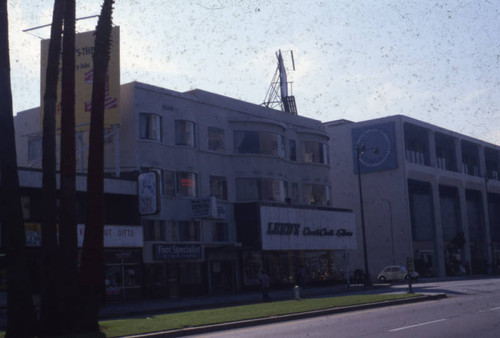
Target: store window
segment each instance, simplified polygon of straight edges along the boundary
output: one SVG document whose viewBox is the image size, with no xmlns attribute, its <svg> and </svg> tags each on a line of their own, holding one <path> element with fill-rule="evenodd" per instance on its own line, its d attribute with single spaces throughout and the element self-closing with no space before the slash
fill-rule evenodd
<svg viewBox="0 0 500 338">
<path fill-rule="evenodd" d="M 148 241 L 165 241 L 167 240 L 166 235 L 166 228 L 165 221 L 161 220 L 152 220 L 144 219 L 143 222 L 144 235 L 144 239 Z"/>
<path fill-rule="evenodd" d="M 34 136 L 29 136 L 28 139 L 28 161 L 40 159 L 42 158 L 42 137 L 41 135 L 38 135 Z"/>
<path fill-rule="evenodd" d="M 178 227 L 179 241 L 182 242 L 199 242 L 200 240 L 200 222 L 196 221 L 179 221 L 178 223 Z"/>
<path fill-rule="evenodd" d="M 302 160 L 307 163 L 315 163 L 328 164 L 328 152 L 327 145 L 319 142 L 313 142 L 307 141 L 302 143 Z"/>
<path fill-rule="evenodd" d="M 226 177 L 220 176 L 210 176 L 210 194 L 218 199 L 222 200 L 226 200 L 228 199 L 227 186 L 227 182 Z"/>
<path fill-rule="evenodd" d="M 236 197 L 238 201 L 251 201 L 255 200 L 268 201 L 284 201 L 284 189 L 282 181 L 278 180 L 271 179 L 251 178 L 243 178 L 241 179 L 236 179 Z"/>
<path fill-rule="evenodd" d="M 193 197 L 197 197 L 197 186 L 196 184 L 197 180 L 197 176 L 195 173 L 187 172 L 176 172 L 176 195 L 178 196 Z"/>
<path fill-rule="evenodd" d="M 329 205 L 330 201 L 330 194 L 329 187 L 324 185 L 310 184 L 303 184 L 303 195 L 305 204 L 316 205 Z"/>
<path fill-rule="evenodd" d="M 208 146 L 209 150 L 220 152 L 224 152 L 225 150 L 225 141 L 224 130 L 219 128 L 212 127 L 208 127 Z"/>
<path fill-rule="evenodd" d="M 161 125 L 161 116 L 156 114 L 148 113 L 139 113 L 139 138 L 142 139 L 161 141 L 162 140 Z"/>
<path fill-rule="evenodd" d="M 270 155 L 284 157 L 284 145 L 283 136 L 278 134 L 268 132 L 248 131 L 235 131 L 235 151 L 239 154 L 257 154 Z"/>
<path fill-rule="evenodd" d="M 176 145 L 182 145 L 194 147 L 195 145 L 195 123 L 191 121 L 183 120 L 175 120 L 175 135 Z"/>
<path fill-rule="evenodd" d="M 226 242 L 229 240 L 228 237 L 228 225 L 227 223 L 219 222 L 215 222 L 217 223 L 213 223 L 214 228 L 213 229 L 213 241 L 216 242 Z"/>
<path fill-rule="evenodd" d="M 106 266 L 105 267 L 105 277 L 106 298 L 109 300 L 132 299 L 138 299 L 141 295 L 141 291 L 142 271 L 141 267 L 142 259 L 141 250 L 106 250 L 104 253 Z"/>
</svg>

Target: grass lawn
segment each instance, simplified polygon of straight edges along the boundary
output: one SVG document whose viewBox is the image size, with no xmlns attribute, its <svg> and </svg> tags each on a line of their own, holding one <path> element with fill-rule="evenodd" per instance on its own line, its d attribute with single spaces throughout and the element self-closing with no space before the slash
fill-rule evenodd
<svg viewBox="0 0 500 338">
<path fill-rule="evenodd" d="M 337 297 L 306 299 L 298 301 L 294 300 L 255 304 L 185 312 L 153 316 L 145 318 L 139 318 L 114 320 L 100 321 L 101 331 L 108 337 L 112 337 L 183 328 L 228 322 L 266 317 L 338 307 L 414 297 L 420 295 L 416 294 L 383 294 L 381 295 L 356 295 Z"/>
</svg>

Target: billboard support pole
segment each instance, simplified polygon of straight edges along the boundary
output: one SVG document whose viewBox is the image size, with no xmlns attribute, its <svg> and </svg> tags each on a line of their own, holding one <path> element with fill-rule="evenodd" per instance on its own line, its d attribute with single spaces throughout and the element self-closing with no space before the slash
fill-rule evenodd
<svg viewBox="0 0 500 338">
<path fill-rule="evenodd" d="M 119 130 L 119 126 L 114 126 L 114 136 L 113 140 L 114 146 L 115 171 L 115 175 L 116 177 L 120 177 L 120 143 L 119 134 L 120 136 Z"/>
</svg>

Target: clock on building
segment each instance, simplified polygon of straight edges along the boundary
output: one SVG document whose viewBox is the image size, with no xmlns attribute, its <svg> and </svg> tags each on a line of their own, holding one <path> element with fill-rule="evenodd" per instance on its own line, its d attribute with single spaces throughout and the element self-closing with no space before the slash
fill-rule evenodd
<svg viewBox="0 0 500 338">
<path fill-rule="evenodd" d="M 396 168 L 396 162 L 394 142 L 394 127 L 393 123 L 386 123 L 353 129 L 353 140 L 355 161 L 356 161 L 359 153 L 360 168 L 362 172 L 367 172 L 391 169 Z"/>
</svg>

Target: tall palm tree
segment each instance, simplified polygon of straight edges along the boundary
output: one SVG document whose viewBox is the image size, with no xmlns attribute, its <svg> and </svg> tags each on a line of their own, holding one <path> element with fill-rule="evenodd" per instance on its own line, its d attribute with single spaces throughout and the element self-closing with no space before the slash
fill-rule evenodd
<svg viewBox="0 0 500 338">
<path fill-rule="evenodd" d="M 103 247 L 104 207 L 104 179 L 103 175 L 104 165 L 104 122 L 106 75 L 108 67 L 111 40 L 113 0 L 104 0 L 101 12 L 96 29 L 95 44 L 93 58 L 94 65 L 89 142 L 88 175 L 87 182 L 87 204 L 86 223 L 81 262 L 80 275 L 80 283 L 82 299 L 82 309 L 84 313 L 81 317 L 82 330 L 95 332 L 99 330 L 98 321 L 98 316 L 100 305 L 104 296 L 104 270 Z"/>
<path fill-rule="evenodd" d="M 7 260 L 7 312 L 8 320 L 7 324 L 6 337 L 26 337 L 33 336 L 36 319 L 29 280 L 29 274 L 25 246 L 25 233 L 22 213 L 16 152 L 13 116 L 8 31 L 7 0 L 0 0 L 0 7 L 0 177 L 0 220 L 2 224 L 2 238 Z"/>
<path fill-rule="evenodd" d="M 64 332 L 74 332 L 78 306 L 78 286 L 77 263 L 78 252 L 77 241 L 76 198 L 76 171 L 75 138 L 75 0 L 65 0 L 62 63 L 61 120 L 60 201 L 60 231 L 59 255 L 62 263 L 60 268 L 65 273 L 61 274 L 61 293 L 63 297 L 63 305 L 62 320 Z"/>
<path fill-rule="evenodd" d="M 61 45 L 62 24 L 64 9 L 64 0 L 55 0 L 54 5 L 51 32 L 51 37 L 49 45 L 45 92 L 43 98 L 43 112 L 42 165 L 42 192 L 44 197 L 42 201 L 42 276 L 41 311 L 40 315 L 41 323 L 41 333 L 45 335 L 54 335 L 60 333 L 60 300 L 58 292 L 59 279 L 57 275 L 59 270 L 57 260 L 57 247 L 56 182 L 56 164 L 55 115 L 57 99 L 57 87 Z"/>
</svg>

